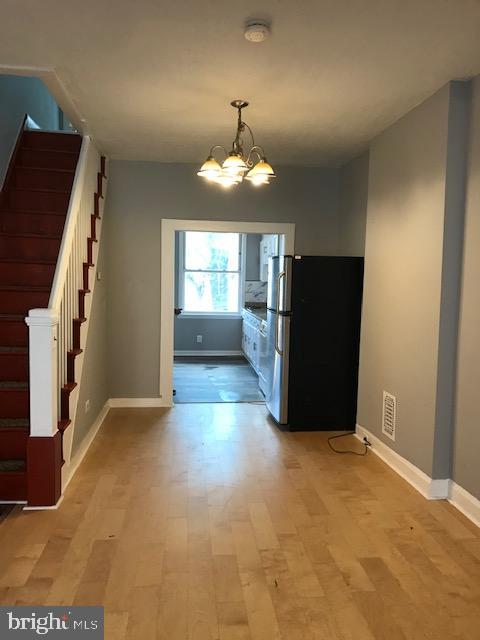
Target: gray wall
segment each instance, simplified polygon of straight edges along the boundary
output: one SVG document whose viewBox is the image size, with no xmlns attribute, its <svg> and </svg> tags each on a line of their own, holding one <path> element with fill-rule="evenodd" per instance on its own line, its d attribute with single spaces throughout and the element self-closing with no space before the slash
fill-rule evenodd
<svg viewBox="0 0 480 640">
<path fill-rule="evenodd" d="M 59 113 L 58 106 L 46 87 L 38 78 L 6 75 L 0 75 L 0 188 L 3 183 L 4 177 L 17 137 L 25 112 L 29 114 L 42 129 L 57 129 L 59 125 Z"/>
<path fill-rule="evenodd" d="M 480 500 L 480 473 L 479 469 L 480 449 L 480 418 L 479 391 L 480 369 L 480 142 L 480 76 L 473 82 L 473 96 L 471 130 L 471 143 L 468 172 L 464 246 L 463 277 L 461 297 L 458 351 L 458 368 L 456 406 L 456 417 L 453 452 L 453 469 L 452 476 L 455 481 Z"/>
<path fill-rule="evenodd" d="M 102 275 L 102 279 L 96 281 L 93 296 L 88 336 L 85 351 L 85 356 L 80 386 L 77 415 L 71 453 L 74 454 L 109 397 L 108 372 L 108 342 L 107 319 L 107 274 L 105 269 L 107 245 L 106 240 L 108 233 L 107 225 L 104 220 L 98 263 L 98 270 Z M 85 404 L 86 400 L 90 400 L 90 411 L 85 414 Z"/>
<path fill-rule="evenodd" d="M 342 167 L 340 173 L 339 196 L 340 221 L 339 242 L 341 250 L 344 255 L 363 256 L 365 251 L 365 239 L 368 193 L 369 155 L 368 151 Z"/>
<path fill-rule="evenodd" d="M 262 235 L 258 234 L 247 234 L 246 243 L 246 253 L 245 276 L 245 281 L 258 281 L 260 277 L 260 244 Z"/>
<path fill-rule="evenodd" d="M 278 167 L 279 178 L 265 189 L 251 189 L 247 184 L 229 192 L 200 179 L 196 174 L 198 166 L 187 164 L 164 164 L 144 162 L 112 161 L 109 166 L 110 175 L 107 208 L 109 223 L 107 239 L 108 247 L 109 292 L 108 311 L 110 361 L 109 365 L 110 397 L 158 397 L 159 389 L 160 257 L 160 219 L 164 218 L 296 222 L 296 252 L 308 254 L 336 254 L 339 248 L 338 193 L 338 171 L 331 169 L 295 168 Z"/>
<path fill-rule="evenodd" d="M 227 319 L 219 318 L 189 318 L 181 316 L 175 319 L 174 332 L 174 347 L 175 351 L 241 351 L 242 319 L 238 318 L 231 318 Z M 197 343 L 195 337 L 200 334 L 204 337 L 202 343 Z"/>
<path fill-rule="evenodd" d="M 449 123 L 452 124 L 452 110 L 462 109 L 462 100 L 447 86 L 409 113 L 373 141 L 370 150 L 370 162 L 365 259 L 365 279 L 361 343 L 358 422 L 430 476 L 448 478 L 448 469 L 434 462 L 436 439 L 439 433 L 448 434 L 449 407 L 440 403 L 444 400 L 437 394 L 441 386 L 442 376 L 449 371 L 456 327 L 446 310 L 448 299 L 442 278 L 442 265 L 447 255 L 446 268 L 458 270 L 454 262 L 460 258 L 457 250 L 444 246 L 446 227 L 450 237 L 458 235 L 456 225 L 462 224 L 458 198 L 446 199 L 446 184 L 455 191 L 455 183 L 462 178 L 453 172 L 447 177 Z M 382 390 L 392 392 L 397 398 L 397 441 L 393 443 L 381 434 Z"/>
</svg>

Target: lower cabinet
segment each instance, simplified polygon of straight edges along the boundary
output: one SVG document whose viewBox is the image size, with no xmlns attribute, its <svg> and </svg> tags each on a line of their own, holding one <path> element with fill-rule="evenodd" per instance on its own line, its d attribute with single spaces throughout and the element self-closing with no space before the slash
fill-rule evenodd
<svg viewBox="0 0 480 640">
<path fill-rule="evenodd" d="M 261 344 L 262 334 L 261 336 L 262 321 L 249 312 L 244 312 L 242 334 L 242 349 L 245 356 L 253 367 L 257 374 L 259 374 Z"/>
</svg>

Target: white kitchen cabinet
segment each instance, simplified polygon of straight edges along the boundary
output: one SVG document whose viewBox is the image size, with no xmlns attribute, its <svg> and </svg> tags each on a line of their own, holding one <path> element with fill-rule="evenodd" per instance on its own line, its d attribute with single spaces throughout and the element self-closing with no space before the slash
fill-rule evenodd
<svg viewBox="0 0 480 640">
<path fill-rule="evenodd" d="M 242 337 L 242 349 L 245 356 L 252 366 L 257 374 L 259 373 L 260 356 L 262 333 L 262 320 L 246 310 L 243 314 Z"/>
<path fill-rule="evenodd" d="M 260 243 L 260 280 L 263 282 L 267 282 L 268 278 L 268 259 L 272 256 L 278 255 L 278 235 L 267 234 L 269 235 L 262 235 L 262 239 Z"/>
</svg>

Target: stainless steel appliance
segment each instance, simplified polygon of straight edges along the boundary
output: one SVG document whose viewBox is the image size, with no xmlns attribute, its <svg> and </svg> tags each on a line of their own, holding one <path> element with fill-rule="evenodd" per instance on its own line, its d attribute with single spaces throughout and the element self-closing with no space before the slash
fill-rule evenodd
<svg viewBox="0 0 480 640">
<path fill-rule="evenodd" d="M 320 256 L 278 256 L 269 259 L 267 306 L 267 334 L 266 403 L 272 416 L 280 425 L 287 425 L 292 429 L 351 429 L 355 424 L 363 269 L 363 258 Z"/>
</svg>

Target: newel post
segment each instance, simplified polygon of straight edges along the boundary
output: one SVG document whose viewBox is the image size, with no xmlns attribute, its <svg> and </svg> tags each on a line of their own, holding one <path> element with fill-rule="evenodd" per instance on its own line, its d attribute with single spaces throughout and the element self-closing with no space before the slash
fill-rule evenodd
<svg viewBox="0 0 480 640">
<path fill-rule="evenodd" d="M 32 309 L 25 321 L 29 328 L 30 432 L 27 448 L 27 501 L 29 506 L 54 506 L 61 496 L 61 467 L 62 463 L 61 434 L 58 430 L 58 362 L 57 358 L 58 344 L 58 316 L 52 309 Z"/>
</svg>

